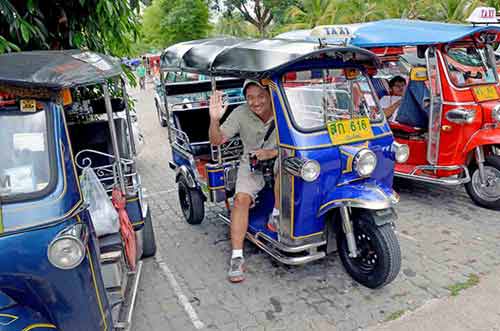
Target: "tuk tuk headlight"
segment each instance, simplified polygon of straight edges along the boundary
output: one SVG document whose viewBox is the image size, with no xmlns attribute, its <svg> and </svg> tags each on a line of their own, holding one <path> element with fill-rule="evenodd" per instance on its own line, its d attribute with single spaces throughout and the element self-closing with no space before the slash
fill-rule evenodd
<svg viewBox="0 0 500 331">
<path fill-rule="evenodd" d="M 500 103 L 493 108 L 491 115 L 492 113 L 492 120 L 495 121 L 500 122 Z"/>
<path fill-rule="evenodd" d="M 446 115 L 446 119 L 451 122 L 459 124 L 469 124 L 473 123 L 474 120 L 476 115 L 476 111 L 474 110 L 469 110 L 463 109 L 457 108 L 459 109 L 453 109 L 447 112 Z"/>
<path fill-rule="evenodd" d="M 377 164 L 377 158 L 374 152 L 368 149 L 363 149 L 358 152 L 354 158 L 353 165 L 354 163 L 354 168 L 358 174 L 362 177 L 366 177 L 371 175 L 375 169 Z"/>
<path fill-rule="evenodd" d="M 409 157 L 410 153 L 410 151 L 408 145 L 395 142 L 394 142 L 392 146 L 395 157 L 395 160 L 399 163 L 403 163 L 407 161 Z"/>
<path fill-rule="evenodd" d="M 78 224 L 71 227 L 58 234 L 54 240 L 49 245 L 47 254 L 49 262 L 54 266 L 60 269 L 66 270 L 75 268 L 80 265 L 85 257 L 87 236 L 86 227 L 82 224 Z"/>
<path fill-rule="evenodd" d="M 319 177 L 321 170 L 320 165 L 317 161 L 296 157 L 291 157 L 284 159 L 283 164 L 284 169 L 289 173 L 295 176 L 301 177 L 305 181 L 310 182 L 314 181 Z"/>
</svg>

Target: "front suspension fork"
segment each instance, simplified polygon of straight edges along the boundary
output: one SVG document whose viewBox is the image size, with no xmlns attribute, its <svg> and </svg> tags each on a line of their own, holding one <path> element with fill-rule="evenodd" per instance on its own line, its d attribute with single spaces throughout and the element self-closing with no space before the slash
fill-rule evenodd
<svg viewBox="0 0 500 331">
<path fill-rule="evenodd" d="M 345 234 L 349 251 L 349 255 L 351 258 L 355 258 L 358 256 L 357 247 L 353 230 L 353 226 L 352 221 L 350 218 L 349 212 L 347 207 L 346 206 L 342 206 L 340 207 L 340 211 L 342 222 L 342 227 Z"/>
<path fill-rule="evenodd" d="M 481 185 L 486 185 L 486 177 L 484 169 L 484 164 L 485 160 L 483 147 L 478 145 L 475 149 L 475 156 L 476 162 L 478 166 L 479 174 Z"/>
</svg>

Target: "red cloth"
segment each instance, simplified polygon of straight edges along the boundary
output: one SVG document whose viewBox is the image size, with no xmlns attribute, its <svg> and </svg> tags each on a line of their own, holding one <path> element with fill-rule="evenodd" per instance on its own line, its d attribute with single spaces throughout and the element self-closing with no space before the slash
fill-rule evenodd
<svg viewBox="0 0 500 331">
<path fill-rule="evenodd" d="M 131 270 L 135 270 L 136 264 L 137 249 L 136 246 L 135 232 L 129 218 L 125 208 L 126 206 L 126 199 L 124 195 L 117 186 L 112 190 L 112 202 L 114 206 L 117 210 L 119 215 L 120 225 L 120 231 L 125 245 L 125 249 L 127 260 Z"/>
</svg>

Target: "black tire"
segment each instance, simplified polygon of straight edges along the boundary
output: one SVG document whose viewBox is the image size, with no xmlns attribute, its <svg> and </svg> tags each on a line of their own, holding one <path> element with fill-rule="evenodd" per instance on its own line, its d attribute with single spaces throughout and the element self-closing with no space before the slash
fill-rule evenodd
<svg viewBox="0 0 500 331">
<path fill-rule="evenodd" d="M 151 209 L 150 211 L 149 207 L 144 221 L 143 236 L 143 252 L 142 257 L 145 258 L 155 256 L 157 248 L 156 243 L 151 214 Z"/>
<path fill-rule="evenodd" d="M 180 178 L 178 182 L 178 193 L 181 209 L 183 213 L 184 217 L 188 223 L 192 225 L 196 225 L 200 224 L 203 220 L 204 216 L 204 200 L 201 192 L 197 189 L 189 188 L 184 178 Z"/>
<path fill-rule="evenodd" d="M 465 184 L 465 188 L 468 194 L 474 203 L 482 207 L 494 210 L 500 210 L 500 183 L 496 189 L 489 186 L 483 189 L 479 187 L 480 183 L 479 178 L 479 169 L 474 161 L 469 167 L 469 171 L 471 178 L 469 182 Z M 500 175 L 500 157 L 495 155 L 490 155 L 485 158 L 484 166 L 487 173 L 487 177 L 491 178 Z M 493 193 L 498 190 L 498 193 Z"/>
<path fill-rule="evenodd" d="M 159 123 L 161 127 L 165 127 L 167 126 L 167 122 L 163 117 L 163 115 L 159 106 L 158 101 L 155 100 L 155 103 L 157 115 Z"/>
<path fill-rule="evenodd" d="M 339 254 L 342 262 L 349 275 L 355 280 L 366 287 L 374 289 L 383 287 L 393 281 L 399 273 L 401 265 L 401 253 L 398 240 L 392 228 L 391 224 L 387 224 L 380 226 L 375 225 L 369 220 L 359 219 L 361 220 L 353 220 L 354 232 L 357 246 L 359 253 L 357 258 L 350 258 L 346 237 L 342 230 L 338 232 L 338 238 L 337 238 Z"/>
</svg>

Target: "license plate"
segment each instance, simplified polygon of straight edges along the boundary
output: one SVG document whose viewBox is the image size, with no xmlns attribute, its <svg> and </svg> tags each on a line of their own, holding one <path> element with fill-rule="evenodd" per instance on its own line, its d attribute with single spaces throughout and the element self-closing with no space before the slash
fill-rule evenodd
<svg viewBox="0 0 500 331">
<path fill-rule="evenodd" d="M 372 139 L 374 137 L 369 119 L 365 117 L 361 118 L 357 118 L 348 120 L 339 120 L 330 122 L 329 121 L 327 125 L 331 140 L 334 145 L 340 145 L 353 142 Z"/>
<path fill-rule="evenodd" d="M 478 102 L 498 99 L 499 97 L 498 93 L 495 87 L 496 86 L 482 86 L 474 88 L 474 93 Z"/>
<path fill-rule="evenodd" d="M 21 100 L 20 101 L 20 108 L 21 112 L 36 112 L 36 101 L 32 99 L 23 99 Z"/>
</svg>

